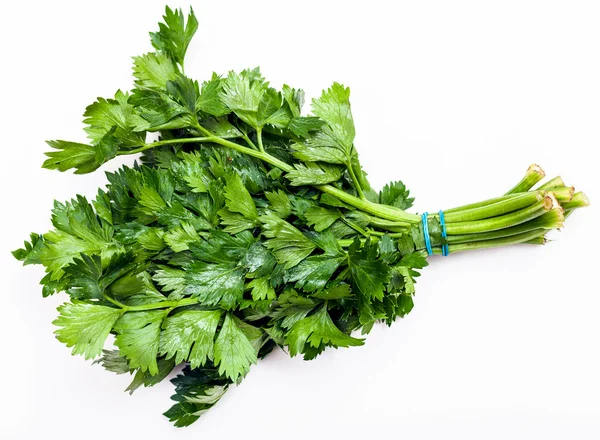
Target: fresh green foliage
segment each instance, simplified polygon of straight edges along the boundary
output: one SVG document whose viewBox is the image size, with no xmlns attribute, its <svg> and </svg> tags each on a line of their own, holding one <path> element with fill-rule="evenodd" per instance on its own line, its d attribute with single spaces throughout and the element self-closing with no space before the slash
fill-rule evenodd
<svg viewBox="0 0 600 440">
<path fill-rule="evenodd" d="M 222 313 L 218 310 L 185 310 L 167 318 L 164 323 L 160 341 L 160 355 L 166 355 L 167 359 L 174 357 L 177 365 L 189 359 L 191 368 L 197 368 L 203 366 L 208 359 L 212 360 L 214 356 L 214 338 Z"/>
<path fill-rule="evenodd" d="M 44 168 L 88 174 L 118 155 L 142 153 L 141 163 L 107 174 L 108 183 L 91 203 L 81 195 L 66 203 L 55 202 L 52 214 L 53 231 L 34 235 L 13 255 L 25 264 L 43 264 L 47 273 L 41 282 L 44 296 L 66 291 L 71 300 L 58 308 L 56 337 L 78 355 L 93 359 L 109 371 L 134 376 L 128 392 L 163 381 L 178 364 L 185 367 L 175 379 L 174 405 L 164 414 L 177 426 L 188 426 L 213 406 L 233 383 L 239 383 L 258 360 L 277 347 L 312 360 L 326 349 L 362 345 L 365 340 L 351 335 L 357 331 L 366 336 L 378 320 L 390 325 L 411 311 L 418 272 L 427 265 L 424 231 L 420 216 L 405 212 L 414 202 L 402 181 L 391 182 L 377 194 L 371 187 L 358 159 L 349 88 L 335 83 L 312 102 L 312 114 L 303 116 L 304 91 L 286 85 L 276 91 L 255 68 L 212 77 L 201 84 L 184 74 L 184 57 L 199 24 L 194 14 L 168 8 L 158 31 L 150 34 L 155 51 L 134 58 L 135 89 L 95 100 L 83 114 L 88 143 L 53 140 Z M 458 220 L 447 223 L 448 238 L 444 238 L 439 216 L 430 216 L 428 226 L 435 253 L 450 242 L 450 252 L 539 240 L 548 228 L 561 226 L 564 219 L 545 188 L 535 200 L 545 198 L 526 215 L 511 206 L 513 195 L 448 211 Z M 585 205 L 588 201 L 582 194 L 570 201 L 569 210 Z M 530 174 L 517 188 L 528 191 L 534 178 Z M 102 351 L 110 334 L 117 349 Z M 541 224 L 534 219 L 552 209 Z M 152 142 L 149 132 L 159 136 Z"/>
<path fill-rule="evenodd" d="M 345 334 L 338 329 L 333 322 L 325 305 L 320 310 L 309 317 L 304 318 L 296 322 L 291 328 L 286 338 L 286 343 L 289 347 L 290 355 L 294 356 L 299 353 L 307 353 L 309 357 L 313 354 L 305 349 L 305 345 L 315 348 L 321 348 L 328 344 L 332 344 L 337 347 L 359 346 L 363 344 L 363 340 L 354 338 Z"/>
<path fill-rule="evenodd" d="M 215 343 L 214 350 L 215 364 L 219 366 L 219 374 L 223 375 L 235 382 L 240 376 L 244 376 L 249 370 L 250 365 L 257 362 L 257 354 L 255 349 L 242 329 L 236 321 L 237 319 L 231 313 L 227 313 Z"/>
<path fill-rule="evenodd" d="M 185 55 L 191 40 L 198 28 L 198 22 L 191 8 L 186 23 L 182 10 L 172 10 L 166 6 L 166 11 L 163 17 L 165 23 L 159 23 L 159 31 L 150 33 L 152 44 L 156 50 L 168 57 L 183 67 Z"/>
<path fill-rule="evenodd" d="M 83 355 L 86 359 L 93 358 L 100 355 L 106 339 L 118 318 L 122 315 L 119 309 L 98 305 L 91 303 L 83 303 L 74 300 L 72 303 L 66 303 L 58 308 L 59 317 L 52 323 L 60 328 L 56 332 L 57 339 L 67 345 L 67 347 L 73 347 L 72 353 L 75 355 Z"/>
</svg>

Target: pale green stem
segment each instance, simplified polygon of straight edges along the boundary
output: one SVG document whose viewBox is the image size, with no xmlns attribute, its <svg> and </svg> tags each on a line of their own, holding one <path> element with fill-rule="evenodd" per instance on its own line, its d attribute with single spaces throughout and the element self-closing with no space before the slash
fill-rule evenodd
<svg viewBox="0 0 600 440">
<path fill-rule="evenodd" d="M 550 180 L 544 184 L 538 187 L 537 190 L 548 190 L 553 188 L 566 186 L 563 180 L 560 176 L 559 176 Z"/>
<path fill-rule="evenodd" d="M 542 199 L 542 195 L 536 192 L 526 193 L 488 205 L 465 210 L 457 212 L 444 213 L 446 222 L 450 223 L 454 222 L 471 221 L 489 218 L 509 213 L 525 208 Z"/>
<path fill-rule="evenodd" d="M 263 144 L 262 135 L 262 128 L 258 128 L 256 131 L 259 150 L 263 153 L 265 152 Z"/>
<path fill-rule="evenodd" d="M 366 200 L 361 186 L 354 171 L 351 163 L 347 163 L 346 166 L 355 188 L 358 193 L 361 200 Z"/>
<path fill-rule="evenodd" d="M 545 177 L 545 173 L 539 166 L 534 164 L 530 166 L 524 178 L 514 187 L 506 193 L 508 195 L 523 192 L 530 190 L 533 186 Z"/>
<path fill-rule="evenodd" d="M 473 250 L 500 247 L 515 244 L 526 243 L 532 240 L 534 240 L 545 235 L 547 231 L 543 228 L 538 230 L 532 231 L 512 236 L 491 240 L 481 241 L 469 243 L 449 245 L 449 249 L 450 253 L 454 253 Z M 435 249 L 433 253 L 441 254 L 441 249 Z"/>
<path fill-rule="evenodd" d="M 542 200 L 524 209 L 508 214 L 489 219 L 466 222 L 450 223 L 446 225 L 447 235 L 457 235 L 486 232 L 511 227 L 529 221 L 542 215 L 553 207 L 553 198 L 547 197 Z"/>
<path fill-rule="evenodd" d="M 200 303 L 199 300 L 194 298 L 187 298 L 176 301 L 165 301 L 154 303 L 142 305 L 134 306 L 128 306 L 105 294 L 102 296 L 108 301 L 120 308 L 124 312 L 130 312 L 151 310 L 169 308 L 183 307 Z"/>
<path fill-rule="evenodd" d="M 117 155 L 126 155 L 139 153 L 149 149 L 161 146 L 167 145 L 171 145 L 179 143 L 182 144 L 191 143 L 195 143 L 208 142 L 212 140 L 212 137 L 194 137 L 192 138 L 187 138 L 167 140 L 157 141 L 140 147 L 135 149 L 129 150 L 123 150 L 118 152 Z M 230 138 L 235 138 L 233 137 L 227 137 Z"/>
<path fill-rule="evenodd" d="M 474 242 L 506 237 L 536 230 L 543 229 L 548 230 L 562 227 L 565 217 L 561 208 L 557 208 L 547 212 L 541 216 L 522 224 L 504 229 L 474 234 L 456 235 L 448 236 L 448 242 L 452 244 Z"/>
</svg>

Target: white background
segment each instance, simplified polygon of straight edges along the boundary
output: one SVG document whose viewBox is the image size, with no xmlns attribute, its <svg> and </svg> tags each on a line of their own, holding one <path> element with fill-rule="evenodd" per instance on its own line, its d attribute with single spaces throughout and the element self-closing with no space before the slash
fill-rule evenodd
<svg viewBox="0 0 600 440">
<path fill-rule="evenodd" d="M 277 352 L 254 368 L 241 386 L 230 391 L 215 408 L 189 429 L 177 430 L 160 414 L 170 406 L 171 385 L 167 382 L 130 396 L 123 392 L 130 377 L 112 375 L 78 357 L 54 339 L 52 321 L 65 294 L 42 300 L 37 281 L 44 275 L 41 267 L 22 268 L 9 254 L 33 231 L 44 232 L 50 228 L 49 215 L 54 198 L 63 201 L 78 193 L 91 196 L 106 182 L 102 172 L 81 176 L 40 169 L 46 139 L 84 140 L 80 114 L 93 99 L 131 87 L 130 56 L 152 50 L 146 32 L 155 29 L 165 1 L 5 1 L 0 17 L 0 38 L 2 42 L 0 117 L 2 127 L 1 168 L 0 265 L 2 297 L 0 384 L 0 439 L 159 439 L 238 438 L 250 439 L 363 438 L 379 436 L 408 439 L 600 439 L 600 290 L 598 286 L 598 204 L 573 216 L 554 242 L 544 247 L 523 246 L 433 259 L 419 283 L 414 312 L 391 328 L 377 326 L 364 347 L 330 351 L 310 363 Z M 276 87 L 286 83 L 304 88 L 310 98 L 335 80 L 351 86 L 360 156 L 376 188 L 393 179 L 403 179 L 417 198 L 415 210 L 435 210 L 500 195 L 518 181 L 531 162 L 538 162 L 553 176 L 559 174 L 600 203 L 597 160 L 600 137 L 600 9 L 597 1 L 366 1 L 193 1 L 201 27 L 188 53 L 187 74 L 203 80 L 211 73 L 260 65 Z M 188 7 L 186 2 L 172 1 L 170 5 Z M 115 169 L 120 165 L 114 161 L 103 169 Z"/>
</svg>

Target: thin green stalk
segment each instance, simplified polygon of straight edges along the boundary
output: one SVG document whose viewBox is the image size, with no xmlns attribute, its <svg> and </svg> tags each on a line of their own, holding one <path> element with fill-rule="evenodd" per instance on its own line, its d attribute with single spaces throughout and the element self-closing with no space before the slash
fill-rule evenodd
<svg viewBox="0 0 600 440">
<path fill-rule="evenodd" d="M 500 202 L 517 198 L 525 194 L 529 194 L 536 193 L 544 197 L 549 192 L 554 193 L 560 203 L 570 201 L 572 196 L 571 192 L 575 189 L 572 187 L 555 187 L 551 189 L 538 189 L 526 192 L 518 193 L 496 197 L 482 201 L 445 210 L 444 213 L 446 216 L 451 213 L 462 212 L 494 204 Z"/>
<path fill-rule="evenodd" d="M 138 148 L 131 150 L 123 150 L 118 152 L 117 155 L 126 155 L 139 153 L 149 149 L 165 145 L 171 145 L 179 143 L 183 144 L 188 143 L 195 143 L 208 142 L 212 141 L 214 137 L 210 136 L 205 137 L 199 137 L 176 139 L 158 141 L 148 144 L 146 144 Z"/>
<path fill-rule="evenodd" d="M 526 173 L 525 177 L 514 187 L 506 193 L 508 195 L 528 191 L 537 183 L 545 177 L 544 171 L 538 165 L 534 164 L 529 167 Z"/>
<path fill-rule="evenodd" d="M 265 152 L 263 144 L 262 135 L 262 129 L 260 128 L 259 127 L 256 131 L 259 150 L 263 153 Z"/>
<path fill-rule="evenodd" d="M 537 190 L 547 190 L 558 187 L 562 187 L 566 186 L 563 180 L 560 176 L 559 176 L 550 180 L 544 184 L 538 187 Z"/>
<path fill-rule="evenodd" d="M 553 197 L 548 196 L 536 203 L 524 209 L 508 214 L 489 219 L 466 222 L 451 223 L 447 223 L 446 228 L 448 235 L 456 235 L 478 233 L 507 228 L 513 226 L 529 221 L 542 215 L 553 207 L 557 203 Z"/>
<path fill-rule="evenodd" d="M 242 137 L 246 142 L 252 149 L 257 150 L 258 148 L 252 141 L 245 132 L 244 134 L 243 132 Z"/>
<path fill-rule="evenodd" d="M 392 206 L 378 204 L 366 200 L 362 200 L 330 185 L 319 185 L 314 187 L 323 192 L 333 196 L 346 203 L 356 208 L 365 212 L 379 217 L 383 219 L 395 221 L 402 221 L 410 223 L 417 223 L 421 221 L 418 215 L 408 213 Z"/>
<path fill-rule="evenodd" d="M 394 232 L 400 232 L 399 229 L 405 229 L 410 227 L 411 223 L 407 222 L 395 221 L 384 220 L 376 217 L 370 217 L 369 222 L 370 225 L 381 229 L 385 229 Z"/>
<path fill-rule="evenodd" d="M 516 196 L 487 205 L 456 212 L 444 213 L 446 222 L 450 223 L 455 222 L 471 221 L 489 218 L 513 212 L 527 207 L 541 200 L 543 196 L 536 192 L 518 194 Z"/>
<path fill-rule="evenodd" d="M 452 253 L 481 249 L 485 249 L 499 247 L 516 244 L 525 243 L 543 236 L 547 231 L 544 229 L 540 229 L 517 235 L 491 240 L 460 244 L 449 245 L 449 252 Z M 441 254 L 441 249 L 436 249 L 435 254 Z"/>
<path fill-rule="evenodd" d="M 232 149 L 239 152 L 264 161 L 281 169 L 286 172 L 290 172 L 293 168 L 292 166 L 274 157 L 263 151 L 259 151 L 249 148 L 215 135 L 200 125 L 198 125 L 198 129 L 212 139 L 210 139 L 209 142 L 215 143 Z"/>
<path fill-rule="evenodd" d="M 355 188 L 358 193 L 361 200 L 366 200 L 365 196 L 364 195 L 363 190 L 358 180 L 351 163 L 347 163 L 346 166 Z"/>
<path fill-rule="evenodd" d="M 570 211 L 574 209 L 585 207 L 589 206 L 590 202 L 586 195 L 582 192 L 577 192 L 579 193 L 574 194 L 571 201 L 561 204 L 566 211 Z"/>
<path fill-rule="evenodd" d="M 343 217 L 341 219 L 345 224 L 359 233 L 365 237 L 369 237 L 369 233 L 353 222 Z"/>
<path fill-rule="evenodd" d="M 459 212 L 470 210 L 476 208 L 487 206 L 501 201 L 513 199 L 519 197 L 519 194 L 512 194 L 493 198 L 478 202 L 468 204 L 445 210 L 444 209 L 444 214 L 447 215 L 450 213 Z"/>
<path fill-rule="evenodd" d="M 564 222 L 564 215 L 562 209 L 558 208 L 547 212 L 539 217 L 532 220 L 513 227 L 487 232 L 472 234 L 455 235 L 447 237 L 450 244 L 466 243 L 501 238 L 541 229 L 549 230 L 562 227 Z"/>
<path fill-rule="evenodd" d="M 165 301 L 154 303 L 142 305 L 134 306 L 130 306 L 126 305 L 111 297 L 103 293 L 104 298 L 121 309 L 125 312 L 143 311 L 167 308 L 173 308 L 180 307 L 197 304 L 199 301 L 194 298 L 187 298 L 176 301 Z"/>
</svg>

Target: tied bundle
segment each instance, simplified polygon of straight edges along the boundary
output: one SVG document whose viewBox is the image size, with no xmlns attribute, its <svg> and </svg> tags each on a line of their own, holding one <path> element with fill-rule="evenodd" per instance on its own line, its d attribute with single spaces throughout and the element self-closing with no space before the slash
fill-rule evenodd
<svg viewBox="0 0 600 440">
<path fill-rule="evenodd" d="M 89 173 L 117 156 L 141 154 L 139 164 L 107 174 L 108 184 L 91 202 L 81 195 L 66 203 L 56 202 L 52 214 L 53 231 L 36 235 L 13 255 L 25 264 L 42 264 L 47 272 L 42 281 L 44 297 L 65 291 L 70 300 L 58 308 L 56 337 L 73 351 L 115 373 L 134 375 L 129 391 L 161 382 L 180 364 L 185 368 L 172 380 L 176 389 L 173 406 L 164 414 L 179 427 L 189 425 L 210 409 L 233 384 L 239 383 L 257 361 L 279 347 L 292 355 L 313 359 L 329 347 L 359 346 L 377 321 L 390 324 L 412 311 L 416 280 L 431 254 L 450 255 L 459 252 L 521 243 L 544 244 L 547 232 L 560 227 L 573 211 L 588 204 L 586 197 L 558 178 L 539 185 L 545 173 L 533 165 L 522 180 L 503 196 L 431 214 L 409 214 L 413 199 L 402 181 L 391 182 L 380 191 L 373 190 L 358 159 L 348 88 L 335 83 L 311 103 L 311 114 L 302 114 L 304 92 L 286 85 L 279 91 L 270 86 L 258 69 L 213 76 L 202 84 L 184 75 L 184 57 L 198 24 L 192 10 L 186 19 L 181 11 L 167 8 L 163 23 L 150 39 L 156 51 L 134 58 L 135 87 L 129 94 L 118 91 L 113 98 L 98 98 L 84 113 L 88 143 L 53 140 L 44 168 Z M 115 349 L 104 349 L 110 334 L 114 336 Z"/>
</svg>

